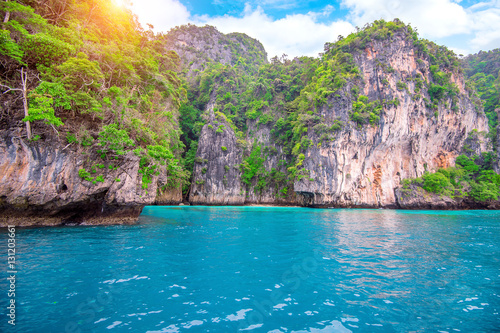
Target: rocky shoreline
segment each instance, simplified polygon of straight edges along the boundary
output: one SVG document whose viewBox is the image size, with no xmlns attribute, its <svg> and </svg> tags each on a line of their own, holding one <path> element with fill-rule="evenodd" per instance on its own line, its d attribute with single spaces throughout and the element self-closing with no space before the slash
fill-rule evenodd
<svg viewBox="0 0 500 333">
<path fill-rule="evenodd" d="M 10 225 L 14 225 L 18 227 L 46 227 L 71 225 L 94 226 L 121 225 L 131 225 L 136 223 L 144 207 L 135 206 L 131 207 L 124 207 L 112 214 L 108 211 L 107 215 L 102 215 L 92 211 L 85 212 L 88 217 L 83 217 L 76 219 L 66 218 L 63 216 L 55 216 L 46 215 L 42 212 L 37 216 L 29 214 L 23 214 L 19 212 L 10 213 L 2 212 L 0 218 L 0 228 Z M 232 206 L 247 207 L 284 207 L 322 209 L 378 209 L 401 210 L 441 210 L 445 211 L 476 210 L 500 210 L 500 201 L 496 201 L 487 203 L 480 203 L 464 200 L 456 200 L 446 197 L 434 198 L 435 195 L 430 195 L 426 194 L 411 200 L 406 199 L 400 204 L 382 207 L 359 206 L 355 207 L 351 206 L 300 206 L 293 204 L 253 204 L 253 203 L 237 205 L 193 205 L 189 203 L 154 205 L 155 206 L 182 206 L 186 207 L 197 206 L 226 207 Z"/>
<path fill-rule="evenodd" d="M 181 188 L 161 190 L 162 175 L 156 175 L 147 189 L 143 189 L 139 169 L 139 158 L 131 152 L 119 159 L 106 161 L 96 167 L 95 160 L 103 161 L 96 156 L 95 147 L 70 149 L 57 140 L 42 143 L 25 141 L 21 136 L 21 128 L 16 131 L 0 131 L 0 221 L 0 227 L 11 225 L 26 227 L 35 226 L 55 226 L 69 224 L 96 225 L 131 224 L 136 222 L 144 207 L 148 205 L 176 206 L 183 202 Z M 326 208 L 442 209 L 447 210 L 482 209 L 500 209 L 500 201 L 480 203 L 464 198 L 455 199 L 426 192 L 419 187 L 413 185 L 408 188 L 397 187 L 393 189 L 395 200 L 377 204 L 344 200 L 325 201 L 314 198 L 307 201 L 308 193 L 298 193 L 287 198 L 274 198 L 254 194 L 245 196 L 235 193 L 238 200 L 232 201 L 218 191 L 212 192 L 217 200 L 197 196 L 192 192 L 188 201 L 189 205 L 227 206 L 231 205 L 246 206 L 284 206 Z M 82 169 L 89 170 L 95 177 L 84 179 L 80 173 Z M 101 181 L 96 181 L 98 175 L 102 175 Z M 212 176 L 217 180 L 217 173 Z"/>
</svg>

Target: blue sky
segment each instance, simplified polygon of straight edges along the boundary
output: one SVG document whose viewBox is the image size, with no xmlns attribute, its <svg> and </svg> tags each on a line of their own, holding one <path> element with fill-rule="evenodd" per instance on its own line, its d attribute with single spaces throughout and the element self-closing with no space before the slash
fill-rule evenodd
<svg viewBox="0 0 500 333">
<path fill-rule="evenodd" d="M 321 11 L 328 5 L 336 7 L 336 12 L 329 15 L 331 19 L 340 18 L 349 12 L 340 8 L 340 2 L 336 2 L 320 0 L 304 1 L 238 1 L 216 0 L 212 1 L 194 0 L 181 1 L 190 11 L 192 14 L 199 15 L 207 14 L 211 16 L 215 16 L 227 14 L 234 15 L 238 15 L 244 11 L 245 3 L 261 6 L 268 15 L 275 19 L 280 19 L 290 14 L 306 14 L 312 11 Z"/>
<path fill-rule="evenodd" d="M 314 56 L 323 51 L 324 42 L 334 42 L 339 35 L 346 35 L 354 31 L 356 26 L 362 27 L 376 19 L 390 20 L 397 17 L 410 24 L 419 31 L 420 36 L 447 46 L 459 54 L 467 54 L 500 47 L 500 0 L 488 1 L 454 0 L 344 0 L 336 1 L 314 0 L 307 1 L 271 0 L 137 0 L 132 9 L 138 15 L 140 22 L 153 24 L 156 31 L 166 31 L 175 26 L 188 23 L 200 25 L 209 24 L 215 26 L 223 33 L 242 32 L 260 40 L 264 45 L 270 57 L 285 53 L 291 57 L 303 55 Z"/>
</svg>

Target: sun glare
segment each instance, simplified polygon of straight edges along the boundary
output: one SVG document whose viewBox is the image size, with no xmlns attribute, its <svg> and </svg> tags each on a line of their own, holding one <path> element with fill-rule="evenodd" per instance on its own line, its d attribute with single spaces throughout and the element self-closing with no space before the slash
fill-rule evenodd
<svg viewBox="0 0 500 333">
<path fill-rule="evenodd" d="M 125 7 L 125 0 L 113 0 L 113 3 L 117 6 L 121 7 Z"/>
</svg>

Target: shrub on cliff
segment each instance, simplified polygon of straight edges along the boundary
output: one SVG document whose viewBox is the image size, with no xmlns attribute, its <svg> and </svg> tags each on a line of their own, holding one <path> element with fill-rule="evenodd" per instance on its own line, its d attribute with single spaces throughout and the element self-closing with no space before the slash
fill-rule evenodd
<svg viewBox="0 0 500 333">
<path fill-rule="evenodd" d="M 254 142 L 251 153 L 248 157 L 244 158 L 243 162 L 241 165 L 242 176 L 242 180 L 246 185 L 251 185 L 253 179 L 257 179 L 257 180 L 265 174 L 264 161 L 265 160 L 262 154 L 262 146 Z"/>
<path fill-rule="evenodd" d="M 98 145 L 102 148 L 98 151 L 104 154 L 108 153 L 112 153 L 118 155 L 126 155 L 127 148 L 135 146 L 134 140 L 131 139 L 128 134 L 127 131 L 119 129 L 117 124 L 112 124 L 103 127 L 103 130 L 99 134 L 98 141 Z"/>
<path fill-rule="evenodd" d="M 427 173 L 422 176 L 423 181 L 422 188 L 427 191 L 438 194 L 443 194 L 449 196 L 454 196 L 453 188 L 449 178 L 444 175 L 443 173 L 439 171 L 435 173 Z"/>
<path fill-rule="evenodd" d="M 497 200 L 500 195 L 500 175 L 493 171 L 490 163 L 491 153 L 483 153 L 483 155 L 470 158 L 464 155 L 457 156 L 455 168 L 440 169 L 434 173 L 426 172 L 422 177 L 410 180 L 402 180 L 403 188 L 409 189 L 411 184 L 421 187 L 428 192 L 444 195 L 451 198 L 460 197 L 468 197 L 478 202 L 483 202 L 493 200 Z"/>
</svg>

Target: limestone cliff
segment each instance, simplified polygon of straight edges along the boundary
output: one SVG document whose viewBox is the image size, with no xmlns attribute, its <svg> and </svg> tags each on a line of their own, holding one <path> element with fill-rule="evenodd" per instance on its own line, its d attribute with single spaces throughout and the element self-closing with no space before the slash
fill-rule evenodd
<svg viewBox="0 0 500 333">
<path fill-rule="evenodd" d="M 178 122 L 179 108 L 186 98 L 185 82 L 179 77 L 180 63 L 178 55 L 173 52 L 162 52 L 161 43 L 165 41 L 164 35 L 143 30 L 130 10 L 124 7 L 101 5 L 83 6 L 81 1 L 64 2 L 63 16 L 71 17 L 72 24 L 64 24 L 63 20 L 53 19 L 50 14 L 51 4 L 30 1 L 26 2 L 3 2 L 0 11 L 4 17 L 0 50 L 0 224 L 33 225 L 50 225 L 72 223 L 100 224 L 107 223 L 124 223 L 136 220 L 144 205 L 155 203 L 179 203 L 181 199 L 180 188 L 190 175 L 182 166 L 181 156 L 184 146 L 180 140 L 181 131 Z"/>
<path fill-rule="evenodd" d="M 179 204 L 182 200 L 182 184 L 193 170 L 187 199 L 193 204 L 204 205 L 277 204 L 319 207 L 380 207 L 418 209 L 499 208 L 498 202 L 494 200 L 480 204 L 466 198 L 455 199 L 427 193 L 417 186 L 401 187 L 401 181 L 454 165 L 456 157 L 462 153 L 470 157 L 490 149 L 487 120 L 473 90 L 466 83 L 456 57 L 445 48 L 418 39 L 410 27 L 396 20 L 392 22 L 377 21 L 368 28 L 335 43 L 327 43 L 324 54 L 317 58 L 302 57 L 292 60 L 274 57 L 269 63 L 265 51 L 259 42 L 243 34 L 222 34 L 212 27 L 187 26 L 174 29 L 166 36 L 165 50 L 173 65 L 178 59 L 172 51 L 179 53 L 183 71 L 179 78 L 169 69 L 166 74 L 176 89 L 174 93 L 168 88 L 164 95 L 154 89 L 148 97 L 135 87 L 125 89 L 129 99 L 116 99 L 117 89 L 110 89 L 111 95 L 102 99 L 106 109 L 101 119 L 85 114 L 74 117 L 75 110 L 58 110 L 58 115 L 64 115 L 66 124 L 58 133 L 45 124 L 37 123 L 37 132 L 42 134 L 40 141 L 27 140 L 23 127 L 22 103 L 13 95 L 2 96 L 2 114 L 0 118 L 0 225 L 36 225 L 129 223 L 135 221 L 146 204 Z M 99 152 L 105 144 L 123 146 L 123 154 Z M 143 107 L 125 116 L 135 105 L 130 96 Z M 103 136 L 106 128 L 110 130 L 108 141 Z M 82 123 L 82 131 L 73 133 Z"/>
<path fill-rule="evenodd" d="M 497 156 L 497 163 L 495 167 L 495 171 L 498 173 L 500 173 L 500 124 L 497 128 L 497 135 L 496 140 L 497 148 L 496 146 Z M 498 119 L 500 119 L 500 110 L 498 110 Z"/>
<path fill-rule="evenodd" d="M 118 224 L 135 222 L 145 205 L 154 203 L 158 184 L 158 176 L 155 176 L 147 190 L 142 188 L 142 176 L 139 172 L 139 158 L 131 152 L 121 159 L 104 162 L 91 150 L 80 147 L 74 148 L 56 141 L 50 142 L 27 142 L 20 131 L 9 131 L 1 130 L 0 135 L 0 205 L 0 226 L 12 225 L 31 226 L 57 225 L 70 223 L 89 224 Z M 83 179 L 79 173 L 80 169 L 92 170 L 93 181 Z M 180 192 L 170 194 L 170 203 L 179 203 L 181 199 Z M 103 181 L 95 180 L 100 174 Z"/>
<path fill-rule="evenodd" d="M 256 70 L 259 65 L 267 61 L 267 54 L 262 44 L 258 41 L 244 34 L 238 33 L 224 34 L 218 31 L 215 27 L 210 26 L 198 27 L 190 24 L 173 29 L 168 34 L 165 46 L 165 50 L 174 51 L 178 54 L 184 67 L 187 71 L 187 76 L 190 77 L 196 76 L 199 72 L 204 70 L 209 63 L 229 64 L 234 65 L 242 58 L 248 67 Z"/>
<path fill-rule="evenodd" d="M 241 174 L 239 168 L 242 161 L 242 152 L 238 145 L 234 131 L 225 120 L 224 117 L 215 117 L 213 110 L 210 108 L 208 123 L 203 127 L 200 138 L 198 148 L 194 169 L 194 178 L 190 192 L 189 201 L 194 204 L 215 205 L 240 205 L 244 203 L 244 197 L 242 194 Z"/>
<path fill-rule="evenodd" d="M 198 163 L 194 170 L 194 180 L 190 199 L 194 203 L 212 204 L 231 203 L 280 203 L 319 207 L 327 206 L 344 207 L 400 207 L 395 191 L 400 185 L 402 179 L 420 177 L 424 172 L 452 166 L 470 132 L 475 130 L 483 135 L 482 143 L 472 148 L 477 155 L 486 149 L 487 120 L 482 110 L 473 101 L 460 70 L 451 68 L 445 74 L 456 89 L 453 94 L 440 96 L 439 103 L 429 90 L 438 84 L 431 62 L 431 56 L 422 52 L 406 30 L 399 30 L 387 38 L 369 40 L 365 48 L 350 51 L 355 65 L 359 71 L 362 80 L 350 80 L 339 89 L 326 95 L 324 104 L 309 113 L 327 127 L 342 124 L 330 140 L 323 140 L 320 134 L 311 126 L 304 130 L 310 143 L 299 163 L 304 174 L 296 178 L 287 196 L 280 196 L 279 188 L 272 183 L 266 183 L 258 189 L 258 181 L 253 181 L 252 185 L 244 184 L 241 171 L 235 171 L 238 166 L 249 154 L 252 141 L 273 152 L 265 154 L 265 172 L 290 169 L 291 155 L 271 134 L 273 126 L 264 122 L 248 119 L 243 141 L 247 144 L 246 150 L 238 147 L 237 139 L 229 125 L 222 122 L 227 129 L 217 135 L 212 111 L 210 121 L 202 128 L 197 155 Z M 357 95 L 367 96 L 368 102 L 377 102 L 381 107 L 378 118 L 372 123 L 363 125 L 353 120 Z M 275 120 L 288 114 L 270 106 L 266 111 Z M 446 201 L 437 200 L 435 204 L 424 205 L 431 208 L 447 208 Z M 225 164 L 231 168 L 231 175 L 227 175 L 222 171 Z M 233 185 L 229 187 L 227 178 Z"/>
<path fill-rule="evenodd" d="M 231 205 L 254 204 L 281 204 L 285 205 L 296 204 L 294 192 L 287 196 L 279 194 L 275 186 L 269 186 L 256 190 L 254 186 L 245 184 L 242 179 L 243 152 L 248 149 L 248 142 L 236 137 L 234 129 L 223 114 L 219 112 L 215 114 L 210 107 L 208 123 L 202 128 L 194 170 L 194 177 L 190 193 L 189 200 L 192 204 L 205 205 Z M 267 170 L 277 169 L 278 172 L 285 172 L 287 168 L 283 165 L 279 165 L 282 156 L 282 148 L 276 145 L 272 145 L 274 152 L 268 155 L 263 162 L 263 167 Z M 255 132 L 255 138 L 261 142 L 270 142 L 269 128 L 265 127 Z"/>
<path fill-rule="evenodd" d="M 397 207 L 394 191 L 402 179 L 420 177 L 426 170 L 434 171 L 438 168 L 453 166 L 455 158 L 459 155 L 464 141 L 471 130 L 488 131 L 487 119 L 483 114 L 478 112 L 466 94 L 463 77 L 453 72 L 451 79 L 457 86 L 460 92 L 453 111 L 451 97 L 439 104 L 437 110 L 431 110 L 425 101 L 432 98 L 424 91 L 416 92 L 415 78 L 420 77 L 425 82 L 432 82 L 429 59 L 419 57 L 412 41 L 406 38 L 405 34 L 395 35 L 393 41 L 373 41 L 362 53 L 355 56 L 355 60 L 363 75 L 364 84 L 363 93 L 371 100 L 398 100 L 399 104 L 383 107 L 378 125 L 360 128 L 351 122 L 340 132 L 331 144 L 318 148 L 315 144 L 307 151 L 304 166 L 311 171 L 310 177 L 295 183 L 294 189 L 298 193 L 301 203 L 305 205 L 329 205 L 353 207 Z M 337 118 L 347 120 L 353 104 L 345 97 L 337 98 L 330 96 L 331 107 L 324 107 L 321 112 L 327 121 Z M 389 72 L 382 68 L 392 68 Z M 350 96 L 345 89 L 345 96 Z"/>
</svg>

